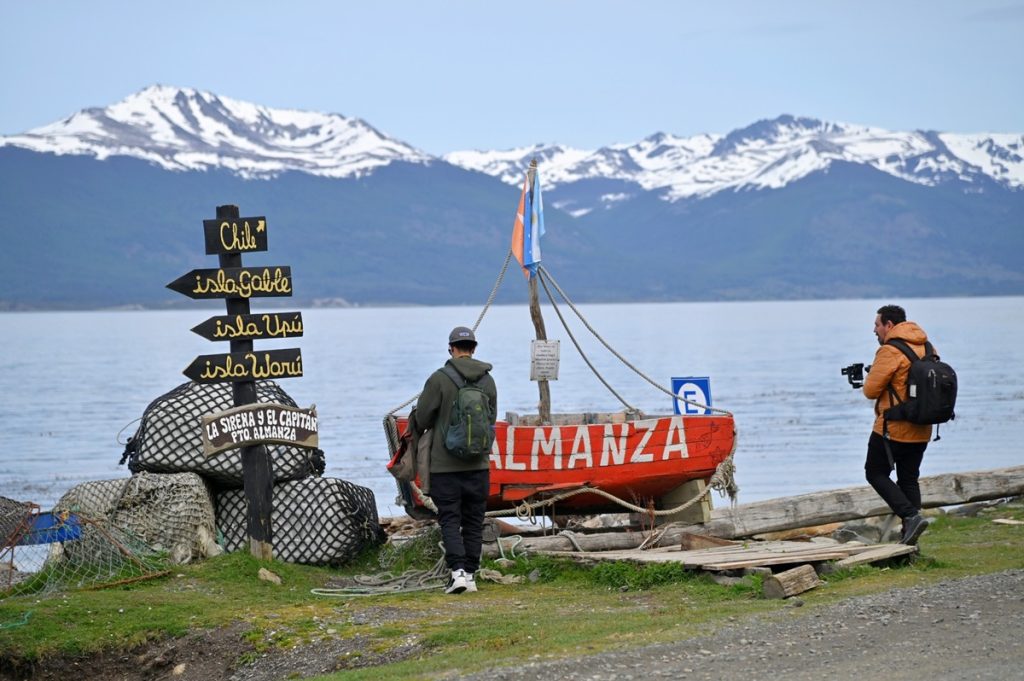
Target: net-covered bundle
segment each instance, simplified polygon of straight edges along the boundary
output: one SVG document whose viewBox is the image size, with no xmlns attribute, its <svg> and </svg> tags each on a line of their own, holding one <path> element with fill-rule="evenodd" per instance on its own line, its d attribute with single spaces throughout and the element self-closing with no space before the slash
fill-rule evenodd
<svg viewBox="0 0 1024 681">
<path fill-rule="evenodd" d="M 153 401 L 145 410 L 139 428 L 127 444 L 121 463 L 128 462 L 129 469 L 134 473 L 143 471 L 157 473 L 195 472 L 224 487 L 242 487 L 243 471 L 240 450 L 234 449 L 209 457 L 204 454 L 202 443 L 202 417 L 233 408 L 233 390 L 230 383 L 203 384 L 190 382 L 181 385 Z M 267 444 L 276 482 L 322 475 L 325 466 L 324 453 L 318 449 L 313 450 L 277 444 Z M 256 381 L 257 402 L 298 406 L 274 381 Z"/>
<path fill-rule="evenodd" d="M 25 594 L 43 594 L 126 583 L 166 574 L 167 558 L 165 553 L 155 550 L 130 533 L 109 525 L 104 520 L 77 513 L 59 512 L 41 512 L 35 504 L 23 504 L 21 509 L 5 503 L 0 505 L 0 526 L 10 533 L 3 536 L 0 548 L 0 599 Z"/>
<path fill-rule="evenodd" d="M 371 490 L 337 478 L 308 478 L 277 484 L 273 488 L 271 523 L 273 533 L 272 542 L 274 557 L 287 562 L 317 565 L 341 565 L 359 553 L 364 547 L 384 541 L 384 534 L 378 520 L 375 498 Z M 217 526 L 223 535 L 224 548 L 230 552 L 247 548 L 247 502 L 243 490 L 226 490 L 216 493 Z"/>
<path fill-rule="evenodd" d="M 179 564 L 220 554 L 222 550 L 216 543 L 214 508 L 209 490 L 200 476 L 194 473 L 158 474 L 140 473 L 130 478 L 82 483 L 74 487 L 62 496 L 54 508 L 54 512 L 80 514 L 91 518 L 102 519 L 110 526 L 137 538 L 157 551 L 166 552 L 170 561 Z"/>
</svg>

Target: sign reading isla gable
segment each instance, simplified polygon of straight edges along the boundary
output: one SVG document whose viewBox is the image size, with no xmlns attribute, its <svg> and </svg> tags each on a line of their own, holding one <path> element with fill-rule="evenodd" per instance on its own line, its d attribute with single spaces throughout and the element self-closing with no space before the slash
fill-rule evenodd
<svg viewBox="0 0 1024 681">
<path fill-rule="evenodd" d="M 203 448 L 206 455 L 210 456 L 226 450 L 243 447 L 258 443 L 275 443 L 307 448 L 318 448 L 318 420 L 315 405 L 306 410 L 273 403 L 260 403 L 235 408 L 213 414 L 203 416 L 202 429 Z"/>
<path fill-rule="evenodd" d="M 212 269 L 194 269 L 166 286 L 193 299 L 230 298 L 248 299 L 252 297 L 286 297 L 292 295 L 291 270 L 287 265 L 278 267 L 239 267 Z"/>
</svg>

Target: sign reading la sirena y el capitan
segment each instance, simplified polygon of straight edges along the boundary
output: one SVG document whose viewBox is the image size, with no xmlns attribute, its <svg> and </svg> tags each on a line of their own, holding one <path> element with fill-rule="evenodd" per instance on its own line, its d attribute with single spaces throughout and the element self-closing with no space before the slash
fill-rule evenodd
<svg viewBox="0 0 1024 681">
<path fill-rule="evenodd" d="M 318 448 L 318 420 L 315 405 L 305 410 L 274 403 L 257 403 L 234 408 L 202 417 L 202 435 L 204 452 L 208 457 L 227 450 L 248 446 L 257 443 L 274 443 L 307 448 Z"/>
</svg>

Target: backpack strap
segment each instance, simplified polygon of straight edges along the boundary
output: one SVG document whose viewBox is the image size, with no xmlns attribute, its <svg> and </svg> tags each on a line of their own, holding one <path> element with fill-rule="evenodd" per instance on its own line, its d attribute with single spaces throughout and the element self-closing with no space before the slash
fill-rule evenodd
<svg viewBox="0 0 1024 681">
<path fill-rule="evenodd" d="M 893 339 L 891 340 L 887 340 L 885 344 L 895 347 L 901 351 L 910 361 L 912 363 L 920 359 L 905 340 L 899 339 Z M 932 354 L 932 349 L 930 343 L 926 342 L 926 356 Z"/>
<path fill-rule="evenodd" d="M 459 390 L 467 384 L 467 381 L 452 365 L 446 364 L 439 370 L 450 378 Z"/>
</svg>

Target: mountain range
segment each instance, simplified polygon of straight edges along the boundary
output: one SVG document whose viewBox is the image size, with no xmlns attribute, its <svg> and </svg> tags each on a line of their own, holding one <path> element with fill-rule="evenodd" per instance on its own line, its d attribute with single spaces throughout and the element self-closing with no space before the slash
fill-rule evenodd
<svg viewBox="0 0 1024 681">
<path fill-rule="evenodd" d="M 508 250 L 511 222 L 525 168 L 536 157 L 545 191 L 545 264 L 580 301 L 679 300 L 1021 294 L 1024 288 L 1024 135 L 905 132 L 784 115 L 729 132 L 682 137 L 659 132 L 637 142 L 583 150 L 550 143 L 503 151 L 455 151 L 438 158 L 384 134 L 363 120 L 342 115 L 270 108 L 192 89 L 154 85 L 106 108 L 86 108 L 61 121 L 0 139 L 0 287 L 0 308 L 162 306 L 179 302 L 162 285 L 194 267 L 216 266 L 202 251 L 200 221 L 213 217 L 214 206 L 233 202 L 246 215 L 267 215 L 271 252 L 246 256 L 246 264 L 291 264 L 299 303 L 314 304 L 478 303 L 486 297 Z M 498 301 L 520 300 L 524 286 L 505 286 Z"/>
</svg>

